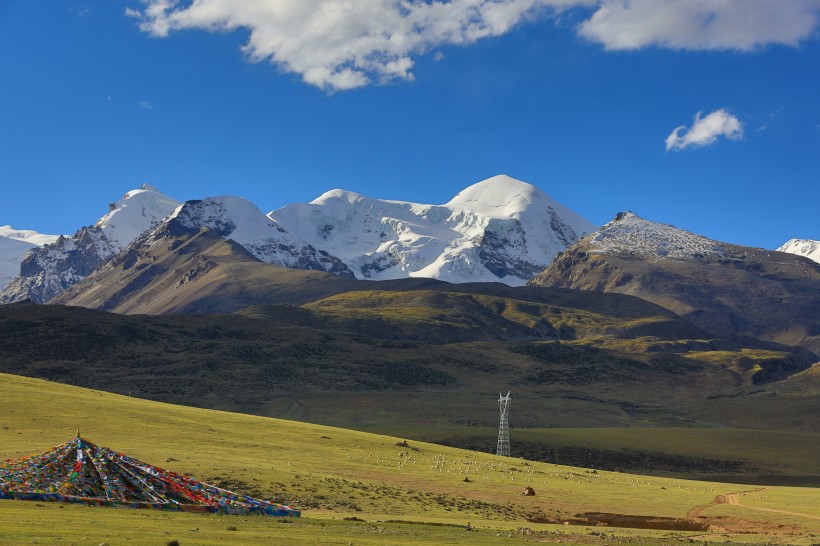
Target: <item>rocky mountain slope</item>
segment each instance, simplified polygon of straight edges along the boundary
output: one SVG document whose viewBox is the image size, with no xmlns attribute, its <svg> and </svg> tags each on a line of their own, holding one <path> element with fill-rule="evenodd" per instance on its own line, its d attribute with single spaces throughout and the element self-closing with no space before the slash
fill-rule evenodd
<svg viewBox="0 0 820 546">
<path fill-rule="evenodd" d="M 0 289 L 4 288 L 11 280 L 19 274 L 20 264 L 29 250 L 54 242 L 58 239 L 57 235 L 41 234 L 32 230 L 19 230 L 7 225 L 0 227 Z"/>
<path fill-rule="evenodd" d="M 504 175 L 499 175 L 470 186 L 442 206 L 376 199 L 343 190 L 331 190 L 308 204 L 295 204 L 270 212 L 269 217 L 313 246 L 341 259 L 359 279 L 385 280 L 412 277 L 429 277 L 456 283 L 486 281 L 518 286 L 523 284 L 552 261 L 554 255 L 595 229 L 594 225 L 558 203 L 536 187 Z"/>
<path fill-rule="evenodd" d="M 798 255 L 804 256 L 816 262 L 820 263 L 820 241 L 801 239 L 791 239 L 778 248 L 777 251 L 790 253 Z"/>
<path fill-rule="evenodd" d="M 313 270 L 332 273 L 338 277 L 353 279 L 353 275 L 341 261 L 294 238 L 270 220 L 250 202 L 235 196 L 186 202 L 155 227 L 142 235 L 87 278 L 54 297 L 52 302 L 130 313 L 200 312 L 212 309 L 202 300 L 222 299 L 221 308 L 242 303 L 250 305 L 245 296 L 259 280 L 249 271 L 277 272 L 270 264 L 294 269 Z"/>
<path fill-rule="evenodd" d="M 45 302 L 85 278 L 128 245 L 145 230 L 157 224 L 178 206 L 179 202 L 161 193 L 151 185 L 143 185 L 140 189 L 129 191 L 119 200 L 109 204 L 109 212 L 91 226 L 82 227 L 71 237 L 60 236 L 54 242 L 35 249 L 24 258 L 19 267 L 19 273 L 0 293 L 0 304 L 28 299 L 38 302 Z"/>
<path fill-rule="evenodd" d="M 535 286 L 551 286 L 630 294 L 664 306 L 714 335 L 727 336 L 741 335 L 793 345 L 801 345 L 820 355 L 820 266 L 806 257 L 721 243 L 671 226 L 645 220 L 632 213 L 621 213 L 610 223 L 560 254 L 553 263 L 530 282 Z"/>
</svg>

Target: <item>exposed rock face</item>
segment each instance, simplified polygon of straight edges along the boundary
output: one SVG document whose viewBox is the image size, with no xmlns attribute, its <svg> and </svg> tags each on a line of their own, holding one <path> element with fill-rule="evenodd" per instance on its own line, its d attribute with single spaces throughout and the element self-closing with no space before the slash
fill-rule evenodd
<svg viewBox="0 0 820 546">
<path fill-rule="evenodd" d="M 292 235 L 285 229 L 265 216 L 257 207 L 248 201 L 237 197 L 218 197 L 186 202 L 155 230 L 146 234 L 145 241 L 136 241 L 140 245 L 151 244 L 164 238 L 190 235 L 206 229 L 239 244 L 260 261 L 289 268 L 322 271 L 353 279 L 353 274 L 341 260 L 324 251 L 318 250 L 308 243 Z"/>
<path fill-rule="evenodd" d="M 527 236 L 521 223 L 516 221 L 511 229 L 500 231 L 487 230 L 477 238 L 478 256 L 481 264 L 493 274 L 503 281 L 507 278 L 524 279 L 532 278 L 542 269 L 542 265 L 529 261 L 526 256 Z"/>
<path fill-rule="evenodd" d="M 29 299 L 38 303 L 44 303 L 85 278 L 124 248 L 143 232 L 158 224 L 180 204 L 149 185 L 144 185 L 140 189 L 129 191 L 119 200 L 109 205 L 109 212 L 97 221 L 95 225 L 81 228 L 71 237 L 60 236 L 54 243 L 31 250 L 21 264 L 19 275 L 0 292 L 0 304 Z"/>
<path fill-rule="evenodd" d="M 56 242 L 59 236 L 39 233 L 32 230 L 16 229 L 9 225 L 0 226 L 0 290 L 6 287 L 20 272 L 20 265 L 29 251 L 37 247 Z"/>
<path fill-rule="evenodd" d="M 114 255 L 117 249 L 108 239 L 102 229 L 96 226 L 81 228 L 72 238 L 61 237 L 54 243 L 32 250 L 24 259 L 20 266 L 20 273 L 0 294 L 0 303 L 8 303 L 28 299 L 38 303 L 44 303 L 90 274 L 102 265 L 109 258 Z"/>
<path fill-rule="evenodd" d="M 260 262 L 289 268 L 327 272 L 343 278 L 353 279 L 353 273 L 338 259 L 321 252 L 291 236 L 283 229 L 272 222 L 250 203 L 240 198 L 224 197 L 185 202 L 155 228 L 144 233 L 119 253 L 113 256 L 87 278 L 56 296 L 52 302 L 126 313 L 139 312 L 164 313 L 184 309 L 195 310 L 197 300 L 206 292 L 219 291 L 227 301 L 235 297 L 244 300 L 240 293 L 254 283 L 250 272 L 254 265 L 265 266 Z"/>
<path fill-rule="evenodd" d="M 820 265 L 804 257 L 722 243 L 666 225 L 644 220 L 631 213 L 622 213 L 599 231 L 588 236 L 559 255 L 554 262 L 531 281 L 533 286 L 551 286 L 630 294 L 666 307 L 714 335 L 731 336 L 741 335 L 793 345 L 800 345 L 820 355 Z"/>
</svg>

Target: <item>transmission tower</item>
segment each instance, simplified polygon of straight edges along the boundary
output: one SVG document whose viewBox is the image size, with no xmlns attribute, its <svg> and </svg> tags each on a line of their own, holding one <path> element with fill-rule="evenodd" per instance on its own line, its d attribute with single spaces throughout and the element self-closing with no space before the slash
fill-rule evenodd
<svg viewBox="0 0 820 546">
<path fill-rule="evenodd" d="M 497 448 L 497 455 L 510 456 L 510 444 L 508 418 L 509 408 L 511 400 L 510 396 L 510 392 L 505 396 L 499 394 L 499 398 L 498 402 L 500 411 L 500 421 Z"/>
</svg>

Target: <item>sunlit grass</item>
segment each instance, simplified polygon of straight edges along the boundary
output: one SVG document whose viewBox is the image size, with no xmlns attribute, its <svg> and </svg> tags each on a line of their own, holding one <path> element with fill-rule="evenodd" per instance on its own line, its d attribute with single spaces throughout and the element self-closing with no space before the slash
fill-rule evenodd
<svg viewBox="0 0 820 546">
<path fill-rule="evenodd" d="M 684 518 L 691 507 L 708 503 L 726 489 L 745 490 L 745 486 L 656 478 L 528 462 L 412 441 L 405 447 L 399 438 L 267 418 L 169 405 L 9 375 L 0 375 L 0 457 L 6 459 L 43 451 L 74 436 L 78 427 L 86 438 L 147 462 L 206 481 L 219 481 L 258 496 L 290 502 L 303 509 L 305 520 L 280 524 L 272 518 L 236 518 L 69 506 L 3 501 L 0 511 L 0 529 L 7 544 L 29 542 L 36 536 L 41 543 L 95 543 L 128 536 L 128 544 L 158 544 L 157 540 L 187 539 L 187 543 L 251 543 L 263 536 L 288 537 L 288 542 L 333 543 L 316 537 L 346 537 L 337 543 L 414 543 L 476 543 L 498 541 L 497 533 L 522 526 L 541 528 L 527 519 L 568 519 L 579 513 L 600 512 Z M 467 535 L 461 527 L 397 526 L 383 522 L 390 520 L 476 526 L 497 531 Z M 820 505 L 820 491 L 804 489 L 795 504 L 806 514 Z M 801 520 L 806 530 L 820 531 L 820 521 Z M 522 496 L 525 485 L 535 489 L 536 496 Z M 766 505 L 780 506 L 783 496 Z M 368 530 L 373 525 L 394 531 Z M 343 521 L 348 516 L 367 522 Z"/>
</svg>

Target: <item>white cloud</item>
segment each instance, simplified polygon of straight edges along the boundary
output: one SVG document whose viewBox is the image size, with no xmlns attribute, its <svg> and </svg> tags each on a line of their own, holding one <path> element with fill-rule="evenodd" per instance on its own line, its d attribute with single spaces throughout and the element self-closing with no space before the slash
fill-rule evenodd
<svg viewBox="0 0 820 546">
<path fill-rule="evenodd" d="M 581 4 L 594 4 L 595 0 L 262 0 L 200 0 L 183 5 L 174 0 L 143 0 L 144 6 L 142 10 L 126 9 L 126 15 L 140 18 L 140 29 L 160 38 L 182 29 L 203 29 L 211 31 L 228 31 L 243 27 L 251 32 L 243 50 L 252 61 L 271 61 L 286 71 L 299 74 L 305 82 L 327 90 L 345 90 L 393 80 L 412 80 L 413 57 L 443 45 L 467 45 L 483 38 L 503 35 L 520 22 L 547 12 L 554 12 Z"/>
<path fill-rule="evenodd" d="M 581 5 L 592 9 L 581 13 L 589 18 L 578 27 L 579 34 L 612 50 L 654 46 L 681 49 L 721 49 L 750 50 L 769 44 L 795 45 L 811 36 L 820 23 L 820 0 L 194 0 L 143 0 L 141 9 L 126 8 L 125 14 L 139 19 L 140 29 L 160 38 L 178 30 L 197 29 L 215 32 L 245 29 L 251 33 L 242 51 L 254 62 L 269 61 L 285 71 L 300 75 L 304 82 L 331 91 L 357 88 L 373 83 L 413 79 L 414 57 L 447 45 L 468 45 L 484 38 L 504 35 L 521 22 L 558 14 Z"/>
<path fill-rule="evenodd" d="M 816 30 L 820 21 L 820 0 L 601 0 L 600 6 L 591 17 L 580 26 L 579 33 L 586 38 L 602 43 L 609 50 L 635 49 L 647 46 L 658 46 L 679 49 L 702 50 L 751 50 L 771 44 L 795 45 L 811 36 Z"/>
<path fill-rule="evenodd" d="M 718 109 L 703 117 L 699 111 L 695 116 L 692 127 L 681 126 L 675 129 L 665 140 L 667 151 L 676 150 L 681 150 L 691 147 L 701 147 L 713 144 L 720 136 L 733 140 L 741 140 L 743 136 L 743 124 L 739 119 L 724 109 Z"/>
<path fill-rule="evenodd" d="M 145 100 L 138 102 L 137 105 L 140 109 L 148 111 L 153 110 L 153 106 L 149 101 Z"/>
<path fill-rule="evenodd" d="M 444 60 L 445 56 L 441 51 L 436 51 L 432 59 L 436 62 L 440 62 Z"/>
</svg>

